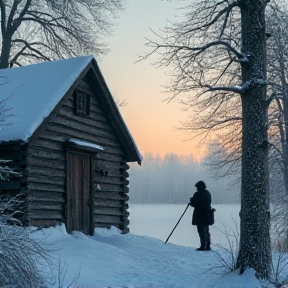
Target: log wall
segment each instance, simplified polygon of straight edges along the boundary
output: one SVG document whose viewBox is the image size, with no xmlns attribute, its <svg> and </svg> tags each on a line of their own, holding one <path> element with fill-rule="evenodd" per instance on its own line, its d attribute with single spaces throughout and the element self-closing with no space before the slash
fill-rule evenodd
<svg viewBox="0 0 288 288">
<path fill-rule="evenodd" d="M 44 130 L 40 132 L 36 139 L 29 145 L 27 158 L 28 162 L 27 179 L 29 194 L 28 218 L 31 225 L 47 226 L 54 225 L 57 221 L 65 223 L 66 196 L 66 150 L 65 143 L 70 138 L 77 138 L 86 141 L 96 143 L 105 149 L 96 154 L 91 154 L 92 172 L 93 178 L 91 184 L 93 189 L 96 184 L 101 187 L 101 191 L 93 190 L 94 208 L 94 223 L 95 227 L 107 227 L 114 225 L 119 228 L 125 233 L 129 232 L 128 225 L 128 188 L 127 171 L 129 167 L 126 163 L 124 157 L 124 152 L 119 141 L 116 136 L 112 127 L 103 113 L 96 96 L 92 93 L 89 85 L 83 81 L 77 86 L 81 93 L 87 93 L 90 97 L 90 115 L 80 116 L 75 114 L 75 103 L 73 94 L 72 93 L 46 125 Z M 104 178 L 98 170 L 100 166 L 107 168 L 108 173 Z"/>
</svg>

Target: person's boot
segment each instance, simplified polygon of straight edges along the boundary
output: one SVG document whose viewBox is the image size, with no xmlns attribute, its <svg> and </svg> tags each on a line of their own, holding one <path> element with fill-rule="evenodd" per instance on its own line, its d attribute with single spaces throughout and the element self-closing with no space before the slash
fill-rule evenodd
<svg viewBox="0 0 288 288">
<path fill-rule="evenodd" d="M 211 249 L 210 245 L 207 245 L 206 249 L 204 250 L 207 251 L 211 251 Z"/>
<path fill-rule="evenodd" d="M 205 251 L 205 248 L 202 246 L 201 246 L 195 250 L 199 251 Z"/>
</svg>

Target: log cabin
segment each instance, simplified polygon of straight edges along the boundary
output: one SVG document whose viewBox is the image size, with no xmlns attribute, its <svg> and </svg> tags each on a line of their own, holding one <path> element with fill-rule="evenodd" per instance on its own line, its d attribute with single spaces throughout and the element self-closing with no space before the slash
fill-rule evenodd
<svg viewBox="0 0 288 288">
<path fill-rule="evenodd" d="M 2 119 L 0 138 L 0 159 L 12 160 L 15 171 L 20 172 L 20 177 L 13 177 L 8 181 L 0 181 L 0 194 L 9 196 L 22 195 L 22 206 L 23 211 L 21 220 L 26 226 L 49 227 L 59 223 L 65 223 L 67 232 L 79 231 L 92 236 L 95 227 L 106 227 L 115 226 L 125 233 L 129 232 L 128 192 L 129 188 L 128 162 L 137 162 L 140 166 L 142 157 L 122 117 L 93 56 L 83 56 L 74 58 L 48 62 L 0 70 L 0 82 L 1 108 L 7 110 Z"/>
</svg>

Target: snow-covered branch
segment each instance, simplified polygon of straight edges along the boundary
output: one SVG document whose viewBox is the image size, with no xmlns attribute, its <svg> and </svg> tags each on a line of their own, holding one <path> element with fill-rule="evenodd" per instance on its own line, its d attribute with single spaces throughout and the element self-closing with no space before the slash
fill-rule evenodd
<svg viewBox="0 0 288 288">
<path fill-rule="evenodd" d="M 252 88 L 250 87 L 255 87 L 255 86 L 259 87 L 267 85 L 267 81 L 264 79 L 260 79 L 254 78 L 256 79 L 251 79 L 251 80 L 246 82 L 242 84 L 241 91 L 243 93 L 244 93 L 248 90 Z"/>
<path fill-rule="evenodd" d="M 12 161 L 8 160 L 6 160 L 0 159 L 0 181 L 8 181 L 10 177 L 20 177 L 21 175 L 17 172 L 15 172 L 12 168 L 7 165 L 8 164 L 12 163 Z"/>
<path fill-rule="evenodd" d="M 232 92 L 240 94 L 243 92 L 243 88 L 242 87 L 234 86 L 215 86 L 203 85 L 201 86 L 206 88 L 208 89 L 204 92 L 207 93 L 205 92 L 221 91 Z"/>
</svg>

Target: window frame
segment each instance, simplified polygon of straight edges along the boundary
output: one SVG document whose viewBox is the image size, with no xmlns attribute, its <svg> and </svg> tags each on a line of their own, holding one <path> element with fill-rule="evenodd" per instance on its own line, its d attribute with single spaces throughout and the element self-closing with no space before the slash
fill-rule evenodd
<svg viewBox="0 0 288 288">
<path fill-rule="evenodd" d="M 77 115 L 85 116 L 89 116 L 90 114 L 90 95 L 87 94 L 87 93 L 80 91 L 77 88 L 74 92 L 75 113 Z M 85 101 L 80 105 L 79 105 L 81 100 L 82 100 L 85 99 Z"/>
</svg>

